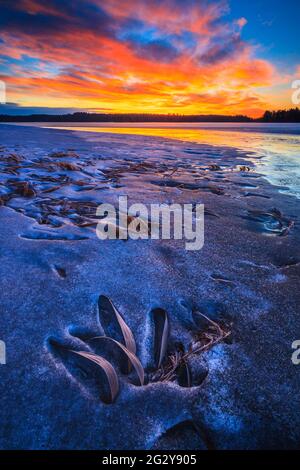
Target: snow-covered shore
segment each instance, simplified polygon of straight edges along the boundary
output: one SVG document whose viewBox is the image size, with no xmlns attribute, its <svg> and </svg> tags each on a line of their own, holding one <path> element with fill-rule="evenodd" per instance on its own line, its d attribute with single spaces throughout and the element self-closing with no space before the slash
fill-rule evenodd
<svg viewBox="0 0 300 470">
<path fill-rule="evenodd" d="M 0 448 L 5 449 L 119 449 L 297 448 L 300 436 L 299 398 L 300 371 L 291 361 L 291 344 L 300 334 L 300 297 L 299 204 L 297 199 L 282 194 L 252 170 L 242 153 L 233 148 L 202 145 L 153 137 L 84 133 L 17 126 L 0 125 L 0 182 L 1 262 L 0 339 L 6 342 L 8 364 L 0 365 L 1 409 Z M 183 387 L 173 382 L 158 382 L 139 387 L 122 375 L 120 395 L 113 405 L 102 404 L 96 387 L 85 374 L 75 371 L 67 356 L 53 353 L 48 338 L 68 349 L 81 349 L 86 347 L 73 331 L 103 332 L 98 308 L 98 295 L 105 295 L 112 299 L 133 332 L 137 343 L 137 354 L 146 370 L 151 363 L 153 352 L 153 333 L 150 318 L 151 310 L 159 307 L 168 312 L 170 324 L 169 350 L 179 344 L 186 350 L 202 325 L 198 324 L 196 311 L 232 329 L 231 339 L 191 359 L 192 387 Z M 96 206 L 102 202 L 117 203 L 118 196 L 126 194 L 131 202 L 205 203 L 205 246 L 200 252 L 186 252 L 183 241 L 129 240 L 99 241 L 92 222 Z"/>
</svg>

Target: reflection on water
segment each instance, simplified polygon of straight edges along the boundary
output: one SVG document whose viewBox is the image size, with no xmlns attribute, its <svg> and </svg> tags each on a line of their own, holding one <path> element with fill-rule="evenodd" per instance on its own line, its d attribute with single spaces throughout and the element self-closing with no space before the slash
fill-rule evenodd
<svg viewBox="0 0 300 470">
<path fill-rule="evenodd" d="M 55 124 L 43 123 L 44 127 L 56 127 L 75 131 L 96 132 L 133 135 L 151 136 L 182 140 L 195 143 L 219 146 L 226 146 L 238 148 L 245 153 L 247 158 L 253 162 L 259 172 L 265 176 L 271 184 L 283 187 L 279 190 L 288 193 L 300 198 L 300 124 L 279 124 L 217 123 L 198 123 L 194 124 L 170 123 L 140 123 L 136 124 L 102 123 L 87 123 L 78 125 L 74 123 Z"/>
</svg>

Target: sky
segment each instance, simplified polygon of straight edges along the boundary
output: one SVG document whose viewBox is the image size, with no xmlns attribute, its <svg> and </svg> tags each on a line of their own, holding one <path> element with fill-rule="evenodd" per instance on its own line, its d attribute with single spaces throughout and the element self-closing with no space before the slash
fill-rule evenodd
<svg viewBox="0 0 300 470">
<path fill-rule="evenodd" d="M 136 113 L 209 114 L 244 114 L 254 117 L 262 115 L 265 109 L 291 108 L 291 82 L 300 78 L 300 57 L 299 36 L 300 0 L 90 0 L 17 0 L 0 0 L 0 78 L 6 85 L 6 105 L 0 103 L 0 113 L 29 114 L 34 112 L 61 113 L 78 111 Z"/>
</svg>

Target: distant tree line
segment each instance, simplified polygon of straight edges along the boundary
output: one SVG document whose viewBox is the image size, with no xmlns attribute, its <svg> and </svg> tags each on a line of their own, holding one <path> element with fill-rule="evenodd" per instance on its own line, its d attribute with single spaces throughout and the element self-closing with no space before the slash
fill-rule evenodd
<svg viewBox="0 0 300 470">
<path fill-rule="evenodd" d="M 19 115 L 0 115 L 0 122 L 134 122 L 180 122 L 184 123 L 211 122 L 296 122 L 300 122 L 300 110 L 296 107 L 295 109 L 274 111 L 266 111 L 262 117 L 258 119 L 253 119 L 243 115 L 230 116 L 220 115 L 190 115 L 168 114 L 140 114 L 136 113 L 118 114 L 113 114 L 78 112 L 70 114 L 55 115 L 43 114 Z"/>
<path fill-rule="evenodd" d="M 0 122 L 249 122 L 252 120 L 246 116 L 205 115 L 198 115 L 160 114 L 105 114 L 81 112 L 76 112 L 72 114 L 55 115 L 43 114 L 21 115 L 0 115 Z"/>
<path fill-rule="evenodd" d="M 294 108 L 292 109 L 286 110 L 270 111 L 266 111 L 260 121 L 267 122 L 279 122 L 284 123 L 282 122 L 299 123 L 300 121 L 300 112 L 299 108 Z"/>
</svg>

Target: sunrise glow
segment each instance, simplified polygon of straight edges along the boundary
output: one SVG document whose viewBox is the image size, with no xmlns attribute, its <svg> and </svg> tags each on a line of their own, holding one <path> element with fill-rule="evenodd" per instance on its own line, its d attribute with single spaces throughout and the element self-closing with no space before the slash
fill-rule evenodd
<svg viewBox="0 0 300 470">
<path fill-rule="evenodd" d="M 8 101 L 19 108 L 70 109 L 98 112 L 172 113 L 189 114 L 246 114 L 253 117 L 259 116 L 267 109 L 290 106 L 290 84 L 292 79 L 297 77 L 298 63 L 286 64 L 280 69 L 280 57 L 272 56 L 272 40 L 276 40 L 276 23 L 280 18 L 280 5 L 275 1 L 273 14 L 267 12 L 259 22 L 238 11 L 237 2 L 198 0 L 178 1 L 96 0 L 67 2 L 30 0 L 21 0 L 17 2 L 1 1 L 0 64 L 0 77 L 7 85 Z M 267 39 L 263 45 L 259 39 L 265 30 Z M 259 38 L 255 35 L 259 29 Z"/>
</svg>

